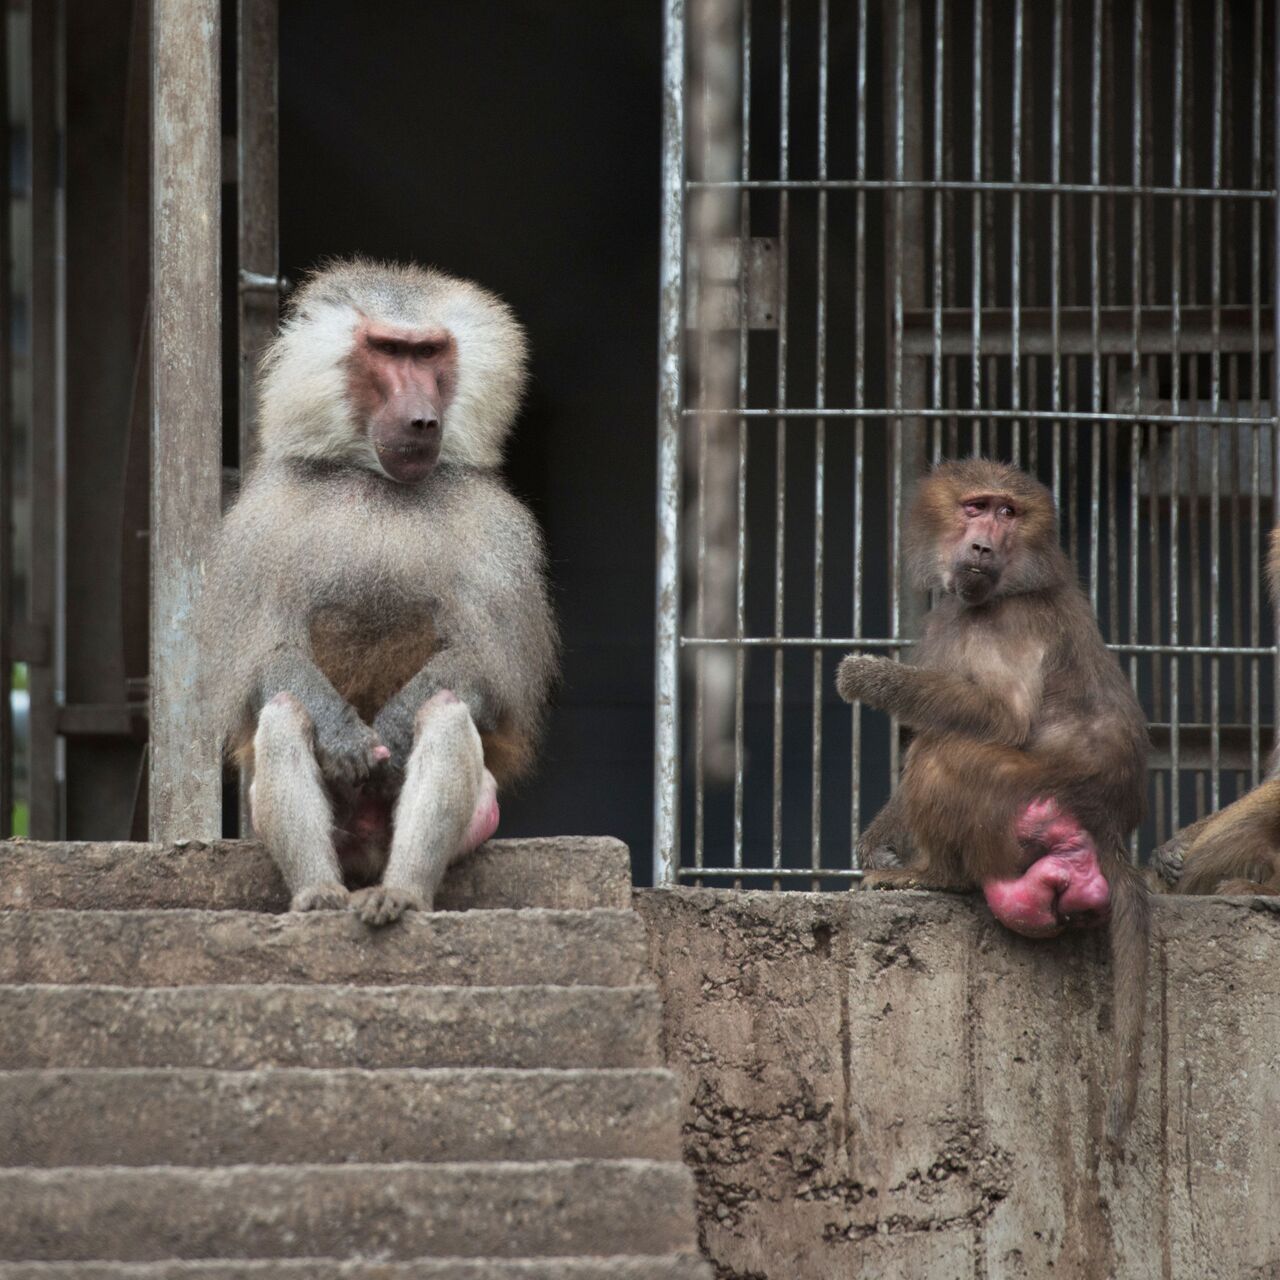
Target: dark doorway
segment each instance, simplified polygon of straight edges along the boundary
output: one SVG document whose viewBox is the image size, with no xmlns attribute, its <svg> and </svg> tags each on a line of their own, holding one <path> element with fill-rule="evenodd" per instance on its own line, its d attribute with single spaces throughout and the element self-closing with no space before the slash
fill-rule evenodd
<svg viewBox="0 0 1280 1280">
<path fill-rule="evenodd" d="M 505 802 L 501 834 L 611 833 L 628 841 L 639 876 L 649 875 L 651 828 L 655 422 L 661 77 L 661 7 L 646 0 L 556 0 L 471 0 L 466 4 L 339 3 L 335 0 L 285 0 L 280 9 L 281 268 L 292 277 L 324 257 L 354 253 L 425 261 L 484 283 L 512 303 L 532 337 L 533 378 L 505 471 L 515 491 L 531 504 L 545 528 L 565 643 L 564 677 L 537 777 Z"/>
</svg>

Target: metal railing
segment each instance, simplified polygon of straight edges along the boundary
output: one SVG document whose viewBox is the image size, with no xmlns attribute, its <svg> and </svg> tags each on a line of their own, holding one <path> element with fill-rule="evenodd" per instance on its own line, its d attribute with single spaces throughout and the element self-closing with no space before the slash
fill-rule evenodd
<svg viewBox="0 0 1280 1280">
<path fill-rule="evenodd" d="M 841 654 L 858 648 L 904 656 L 928 606 L 903 575 L 901 523 L 912 480 L 936 459 L 975 452 L 1003 458 L 1041 475 L 1059 502 L 1064 539 L 1102 626 L 1149 714 L 1153 744 L 1148 821 L 1134 840 L 1134 856 L 1257 783 L 1271 741 L 1277 647 L 1262 580 L 1263 532 L 1276 522 L 1276 184 L 1278 27 L 1275 1 L 962 0 L 667 0 L 660 373 L 655 881 L 837 883 L 857 876 L 856 836 L 896 784 L 903 742 L 896 723 L 835 698 L 832 674 Z"/>
</svg>

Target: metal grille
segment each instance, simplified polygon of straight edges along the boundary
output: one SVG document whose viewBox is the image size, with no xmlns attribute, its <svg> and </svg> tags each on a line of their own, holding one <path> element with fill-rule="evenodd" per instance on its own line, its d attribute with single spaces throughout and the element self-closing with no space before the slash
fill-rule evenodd
<svg viewBox="0 0 1280 1280">
<path fill-rule="evenodd" d="M 928 603 L 907 584 L 900 555 L 902 511 L 913 479 L 934 460 L 978 452 L 1036 472 L 1058 499 L 1065 542 L 1112 646 L 1148 710 L 1153 744 L 1148 821 L 1133 842 L 1135 856 L 1256 784 L 1271 740 L 1277 648 L 1262 581 L 1263 533 L 1276 519 L 1276 67 L 1280 62 L 1275 1 L 950 0 L 668 0 L 661 323 L 655 881 L 824 885 L 857 876 L 856 837 L 896 784 L 902 745 L 898 727 L 878 712 L 843 706 L 832 689 L 837 659 L 855 648 L 905 657 Z"/>
</svg>

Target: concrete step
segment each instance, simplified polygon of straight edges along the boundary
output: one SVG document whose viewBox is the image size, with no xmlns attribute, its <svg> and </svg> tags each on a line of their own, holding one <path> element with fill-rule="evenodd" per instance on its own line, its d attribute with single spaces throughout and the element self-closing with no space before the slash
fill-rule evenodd
<svg viewBox="0 0 1280 1280">
<path fill-rule="evenodd" d="M 188 842 L 174 846 L 118 842 L 45 842 L 14 840 L 0 842 L 0 909 L 103 909 L 180 908 L 286 912 L 289 898 L 276 868 L 260 843 L 249 841 Z M 455 864 L 447 873 L 437 906 L 446 910 L 536 907 L 561 910 L 629 907 L 631 890 L 630 858 L 626 845 L 610 837 L 558 837 L 491 841 Z"/>
<path fill-rule="evenodd" d="M 188 1168 L 0 1170 L 0 1258 L 8 1260 L 124 1260 L 373 1256 L 391 1260 L 422 1256 L 515 1258 L 627 1254 L 660 1255 L 694 1248 L 693 1178 L 681 1164 L 636 1160 L 583 1160 L 527 1163 L 251 1166 L 211 1169 Z"/>
<path fill-rule="evenodd" d="M 612 1068 L 660 1066 L 660 997 L 654 987 L 469 987 L 252 985 L 151 988 L 72 986 L 0 986 L 0 1068 L 131 1067 L 215 1068 L 237 1070 L 274 1067 L 363 1068 L 427 1067 Z"/>
<path fill-rule="evenodd" d="M 646 939 L 640 919 L 629 910 L 556 911 L 534 910 L 411 913 L 387 929 L 369 929 L 351 912 L 268 914 L 224 911 L 0 911 L 0 983 L 95 983 L 134 986 L 246 983 L 311 983 L 509 986 L 528 985 L 642 985 L 648 981 Z"/>
<path fill-rule="evenodd" d="M 0 1072 L 0 1165 L 27 1166 L 304 1164 L 673 1157 L 679 1149 L 678 1092 L 674 1076 L 663 1069 L 536 1071 L 473 1068 L 438 1070 L 275 1070 L 259 1071 L 81 1070 Z"/>
<path fill-rule="evenodd" d="M 690 1253 L 657 1257 L 550 1258 L 538 1260 L 486 1259 L 421 1259 L 405 1262 L 341 1261 L 318 1259 L 282 1259 L 247 1261 L 170 1261 L 143 1263 L 79 1262 L 0 1263 L 0 1280 L 712 1280 L 710 1265 Z"/>
</svg>

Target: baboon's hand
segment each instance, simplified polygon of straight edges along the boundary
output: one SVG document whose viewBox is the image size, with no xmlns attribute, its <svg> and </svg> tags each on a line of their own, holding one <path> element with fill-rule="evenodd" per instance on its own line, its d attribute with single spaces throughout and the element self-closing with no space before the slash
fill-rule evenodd
<svg viewBox="0 0 1280 1280">
<path fill-rule="evenodd" d="M 843 699 L 850 702 L 864 701 L 876 706 L 878 701 L 890 688 L 898 673 L 899 662 L 879 656 L 863 654 L 851 654 L 842 661 L 837 671 L 836 679 L 837 689 Z"/>
<path fill-rule="evenodd" d="M 388 753 L 377 733 L 363 722 L 352 708 L 344 707 L 342 714 L 315 719 L 315 749 L 322 775 L 331 782 L 357 786 L 367 780 L 372 770 L 387 758 Z"/>
<path fill-rule="evenodd" d="M 379 712 L 374 721 L 373 731 L 389 753 L 389 767 L 403 774 L 414 744 L 416 707 L 407 705 L 403 699 L 397 697 L 390 700 Z"/>
</svg>

